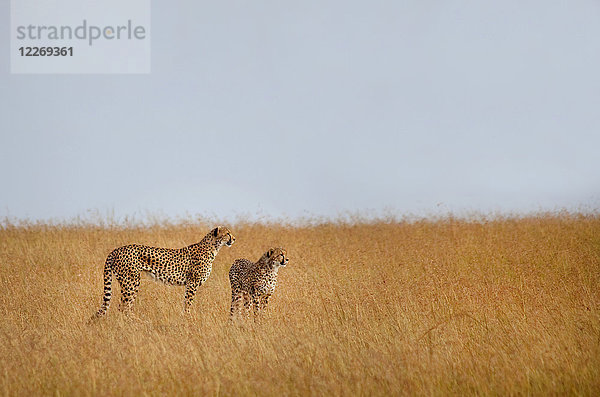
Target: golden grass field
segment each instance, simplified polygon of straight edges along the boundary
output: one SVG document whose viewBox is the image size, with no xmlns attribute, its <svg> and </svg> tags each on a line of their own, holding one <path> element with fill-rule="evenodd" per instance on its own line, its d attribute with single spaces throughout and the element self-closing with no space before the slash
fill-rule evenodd
<svg viewBox="0 0 600 397">
<path fill-rule="evenodd" d="M 182 315 L 184 289 L 143 279 L 133 314 L 127 318 L 118 311 L 119 291 L 115 280 L 109 316 L 93 325 L 85 324 L 101 304 L 103 260 L 114 247 L 130 243 L 178 248 L 199 241 L 214 224 L 186 224 L 139 227 L 98 226 L 4 225 L 0 230 L 0 389 L 3 395 L 160 395 L 165 394 L 240 395 L 600 395 L 600 216 L 560 214 L 473 221 L 453 219 L 394 222 L 334 222 L 309 226 L 240 223 L 229 225 L 238 239 L 232 248 L 223 248 L 215 260 L 211 277 L 199 290 L 189 319 Z M 243 257 L 255 260 L 270 246 L 287 247 L 291 263 L 279 272 L 279 284 L 261 320 L 229 323 L 230 288 L 227 273 L 232 260 Z"/>
</svg>

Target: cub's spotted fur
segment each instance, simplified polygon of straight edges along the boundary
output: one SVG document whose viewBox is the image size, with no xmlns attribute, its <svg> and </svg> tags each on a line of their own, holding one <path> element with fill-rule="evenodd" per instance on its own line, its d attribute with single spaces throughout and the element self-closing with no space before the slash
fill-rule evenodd
<svg viewBox="0 0 600 397">
<path fill-rule="evenodd" d="M 104 293 L 102 305 L 94 317 L 101 317 L 105 315 L 110 305 L 112 276 L 113 272 L 121 287 L 121 310 L 129 311 L 134 303 L 139 285 L 141 272 L 146 272 L 156 279 L 172 285 L 185 285 L 185 312 L 189 313 L 197 288 L 203 284 L 208 278 L 212 268 L 212 264 L 220 248 L 224 245 L 230 246 L 234 243 L 235 238 L 227 227 L 217 227 L 210 232 L 198 243 L 178 249 L 160 248 L 141 245 L 127 245 L 113 250 L 106 259 L 104 271 Z"/>
<path fill-rule="evenodd" d="M 259 311 L 268 305 L 268 301 L 274 290 L 277 284 L 277 276 L 279 268 L 287 265 L 289 259 L 285 250 L 281 248 L 271 248 L 255 263 L 245 259 L 239 259 L 235 261 L 230 269 L 229 274 L 232 292 L 231 310 L 230 313 L 232 318 L 236 312 L 242 311 L 241 305 L 243 300 L 244 314 L 248 315 L 251 304 L 254 304 L 254 314 L 258 315 Z"/>
</svg>

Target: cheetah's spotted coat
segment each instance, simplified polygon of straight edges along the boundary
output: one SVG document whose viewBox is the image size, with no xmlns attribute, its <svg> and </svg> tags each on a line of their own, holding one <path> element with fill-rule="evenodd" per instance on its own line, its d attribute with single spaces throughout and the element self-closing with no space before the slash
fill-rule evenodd
<svg viewBox="0 0 600 397">
<path fill-rule="evenodd" d="M 263 256 L 255 263 L 245 259 L 239 259 L 235 261 L 230 269 L 229 274 L 232 292 L 232 297 L 230 314 L 232 318 L 236 312 L 242 312 L 242 302 L 246 316 L 249 312 L 250 306 L 254 305 L 254 314 L 258 315 L 261 309 L 267 308 L 269 298 L 274 291 L 277 284 L 277 276 L 279 268 L 287 265 L 289 259 L 285 250 L 281 248 L 272 248 L 263 254 Z"/>
<path fill-rule="evenodd" d="M 110 305 L 112 277 L 113 273 L 121 286 L 121 310 L 129 311 L 134 303 L 140 283 L 140 275 L 144 271 L 157 280 L 174 285 L 186 285 L 184 312 L 189 313 L 197 288 L 207 280 L 212 270 L 212 264 L 220 248 L 224 245 L 230 246 L 234 243 L 235 238 L 227 227 L 217 227 L 210 232 L 198 243 L 178 249 L 162 248 L 139 245 L 126 245 L 113 250 L 106 259 L 104 271 L 104 293 L 102 305 L 94 317 L 101 317 L 105 315 Z"/>
</svg>

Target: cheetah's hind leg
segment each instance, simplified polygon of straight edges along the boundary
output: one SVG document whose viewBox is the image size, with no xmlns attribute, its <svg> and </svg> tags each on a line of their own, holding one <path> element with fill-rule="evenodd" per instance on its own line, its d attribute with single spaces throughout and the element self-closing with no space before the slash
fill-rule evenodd
<svg viewBox="0 0 600 397">
<path fill-rule="evenodd" d="M 140 283 L 140 272 L 132 270 L 133 271 L 128 272 L 128 277 L 120 277 L 119 281 L 121 285 L 121 305 L 119 309 L 128 316 L 131 312 L 136 298 Z"/>
</svg>

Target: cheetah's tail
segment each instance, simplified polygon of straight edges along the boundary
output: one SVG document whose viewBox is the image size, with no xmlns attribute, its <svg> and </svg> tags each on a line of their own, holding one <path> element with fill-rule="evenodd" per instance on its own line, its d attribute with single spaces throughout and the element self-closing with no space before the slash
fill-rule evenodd
<svg viewBox="0 0 600 397">
<path fill-rule="evenodd" d="M 113 262 L 112 253 L 107 257 L 105 264 L 104 271 L 104 291 L 103 300 L 101 305 L 98 311 L 92 318 L 92 320 L 102 317 L 105 315 L 110 305 L 111 296 L 112 272 L 112 266 Z"/>
</svg>

